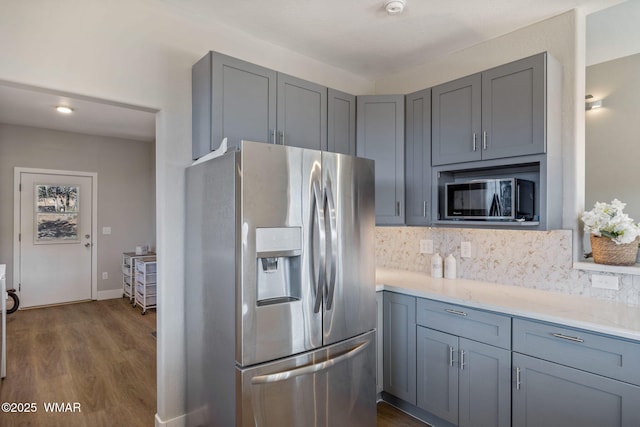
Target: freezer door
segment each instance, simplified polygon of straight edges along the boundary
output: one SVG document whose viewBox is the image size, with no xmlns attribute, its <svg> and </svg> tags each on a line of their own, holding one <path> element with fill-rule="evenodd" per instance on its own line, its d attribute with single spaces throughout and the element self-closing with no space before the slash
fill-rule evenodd
<svg viewBox="0 0 640 427">
<path fill-rule="evenodd" d="M 375 272 L 374 233 L 375 222 L 374 201 L 374 161 L 340 154 L 322 152 L 322 177 L 326 200 L 326 282 L 324 300 L 323 339 L 324 345 L 335 343 L 374 329 L 376 321 Z"/>
<path fill-rule="evenodd" d="M 320 275 L 319 246 L 314 240 L 309 222 L 323 213 L 314 200 L 319 188 L 312 183 L 321 181 L 321 155 L 319 151 L 243 141 L 239 177 L 241 184 L 241 219 L 238 224 L 239 248 L 238 283 L 236 303 L 236 362 L 241 366 L 248 366 L 308 351 L 322 346 L 322 313 L 316 306 Z"/>
<path fill-rule="evenodd" d="M 242 397 L 237 412 L 237 426 L 250 427 L 306 427 L 310 426 L 323 427 L 348 426 L 353 427 L 370 427 L 376 425 L 375 360 L 375 332 L 370 332 L 354 339 L 312 352 L 244 370 L 237 369 L 239 393 Z"/>
</svg>

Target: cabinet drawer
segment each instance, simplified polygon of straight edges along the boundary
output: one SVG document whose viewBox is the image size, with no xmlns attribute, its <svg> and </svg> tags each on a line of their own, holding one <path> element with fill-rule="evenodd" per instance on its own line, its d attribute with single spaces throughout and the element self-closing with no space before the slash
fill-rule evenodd
<svg viewBox="0 0 640 427">
<path fill-rule="evenodd" d="M 456 305 L 443 303 L 432 300 L 418 299 L 416 323 L 426 327 L 495 346 L 510 349 L 511 343 L 511 318 L 509 317 Z"/>
<path fill-rule="evenodd" d="M 640 385 L 640 344 L 572 328 L 520 319 L 513 319 L 513 351 L 532 356 L 637 385 Z"/>
</svg>

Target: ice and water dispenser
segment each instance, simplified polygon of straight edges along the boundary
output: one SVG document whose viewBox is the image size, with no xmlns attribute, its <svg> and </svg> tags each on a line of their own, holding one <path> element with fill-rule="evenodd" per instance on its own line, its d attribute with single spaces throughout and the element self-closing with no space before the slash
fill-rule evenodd
<svg viewBox="0 0 640 427">
<path fill-rule="evenodd" d="M 262 306 L 299 300 L 301 296 L 301 279 L 302 227 L 274 227 L 272 228 L 256 228 L 257 285 L 257 305 Z"/>
</svg>

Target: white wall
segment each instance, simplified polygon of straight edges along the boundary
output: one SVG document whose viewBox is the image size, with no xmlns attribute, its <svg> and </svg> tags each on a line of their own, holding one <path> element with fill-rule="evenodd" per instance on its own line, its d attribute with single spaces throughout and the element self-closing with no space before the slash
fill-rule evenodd
<svg viewBox="0 0 640 427">
<path fill-rule="evenodd" d="M 376 81 L 376 93 L 408 93 L 449 81 L 538 53 L 546 51 L 561 63 L 563 71 L 562 106 L 562 122 L 563 196 L 563 228 L 574 230 L 574 259 L 581 253 L 581 228 L 578 223 L 578 218 L 584 207 L 584 109 L 581 102 L 584 97 L 584 27 L 585 17 L 581 11 L 574 10 L 460 51 L 443 58 L 438 62 L 409 70 Z"/>
<path fill-rule="evenodd" d="M 98 234 L 94 240 L 97 245 L 98 292 L 122 289 L 121 252 L 134 250 L 136 244 L 150 243 L 155 246 L 155 186 L 154 143 L 86 135 L 20 126 L 0 124 L 0 200 L 13 200 L 14 183 L 13 178 L 14 167 L 22 167 L 93 172 L 98 173 Z M 13 203 L 1 203 L 0 208 L 0 257 L 8 266 L 7 285 L 13 285 Z M 111 226 L 112 235 L 101 235 L 102 226 Z M 103 281 L 101 272 L 107 272 L 110 278 Z"/>
<path fill-rule="evenodd" d="M 586 112 L 586 205 L 589 210 L 597 201 L 608 202 L 616 198 L 628 204 L 624 211 L 638 223 L 640 220 L 640 193 L 638 189 L 640 182 L 640 167 L 638 163 L 638 137 L 640 133 L 640 53 L 588 67 L 586 73 L 586 83 L 587 93 L 593 95 L 595 99 L 603 99 L 603 107 Z"/>
<path fill-rule="evenodd" d="M 230 28 L 203 23 L 199 26 L 192 25 L 167 3 L 155 0 L 31 0 L 27 1 L 4 1 L 0 15 L 0 80 L 43 87 L 157 109 L 156 124 L 156 160 L 157 246 L 159 263 L 158 354 L 158 384 L 157 422 L 179 425 L 184 408 L 184 281 L 184 168 L 190 163 L 191 141 L 191 66 L 209 50 L 215 50 L 351 93 L 373 93 L 373 82 L 264 42 Z"/>
</svg>

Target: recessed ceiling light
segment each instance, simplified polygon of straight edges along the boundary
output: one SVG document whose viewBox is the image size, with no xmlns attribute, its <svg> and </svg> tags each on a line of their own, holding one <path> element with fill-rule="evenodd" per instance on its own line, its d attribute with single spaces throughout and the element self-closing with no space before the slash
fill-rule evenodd
<svg viewBox="0 0 640 427">
<path fill-rule="evenodd" d="M 70 114 L 74 111 L 72 108 L 65 106 L 55 106 L 57 112 L 64 114 Z"/>
<path fill-rule="evenodd" d="M 387 0 L 385 3 L 385 8 L 388 14 L 391 15 L 397 15 L 403 12 L 404 8 L 406 4 L 406 0 Z"/>
</svg>

